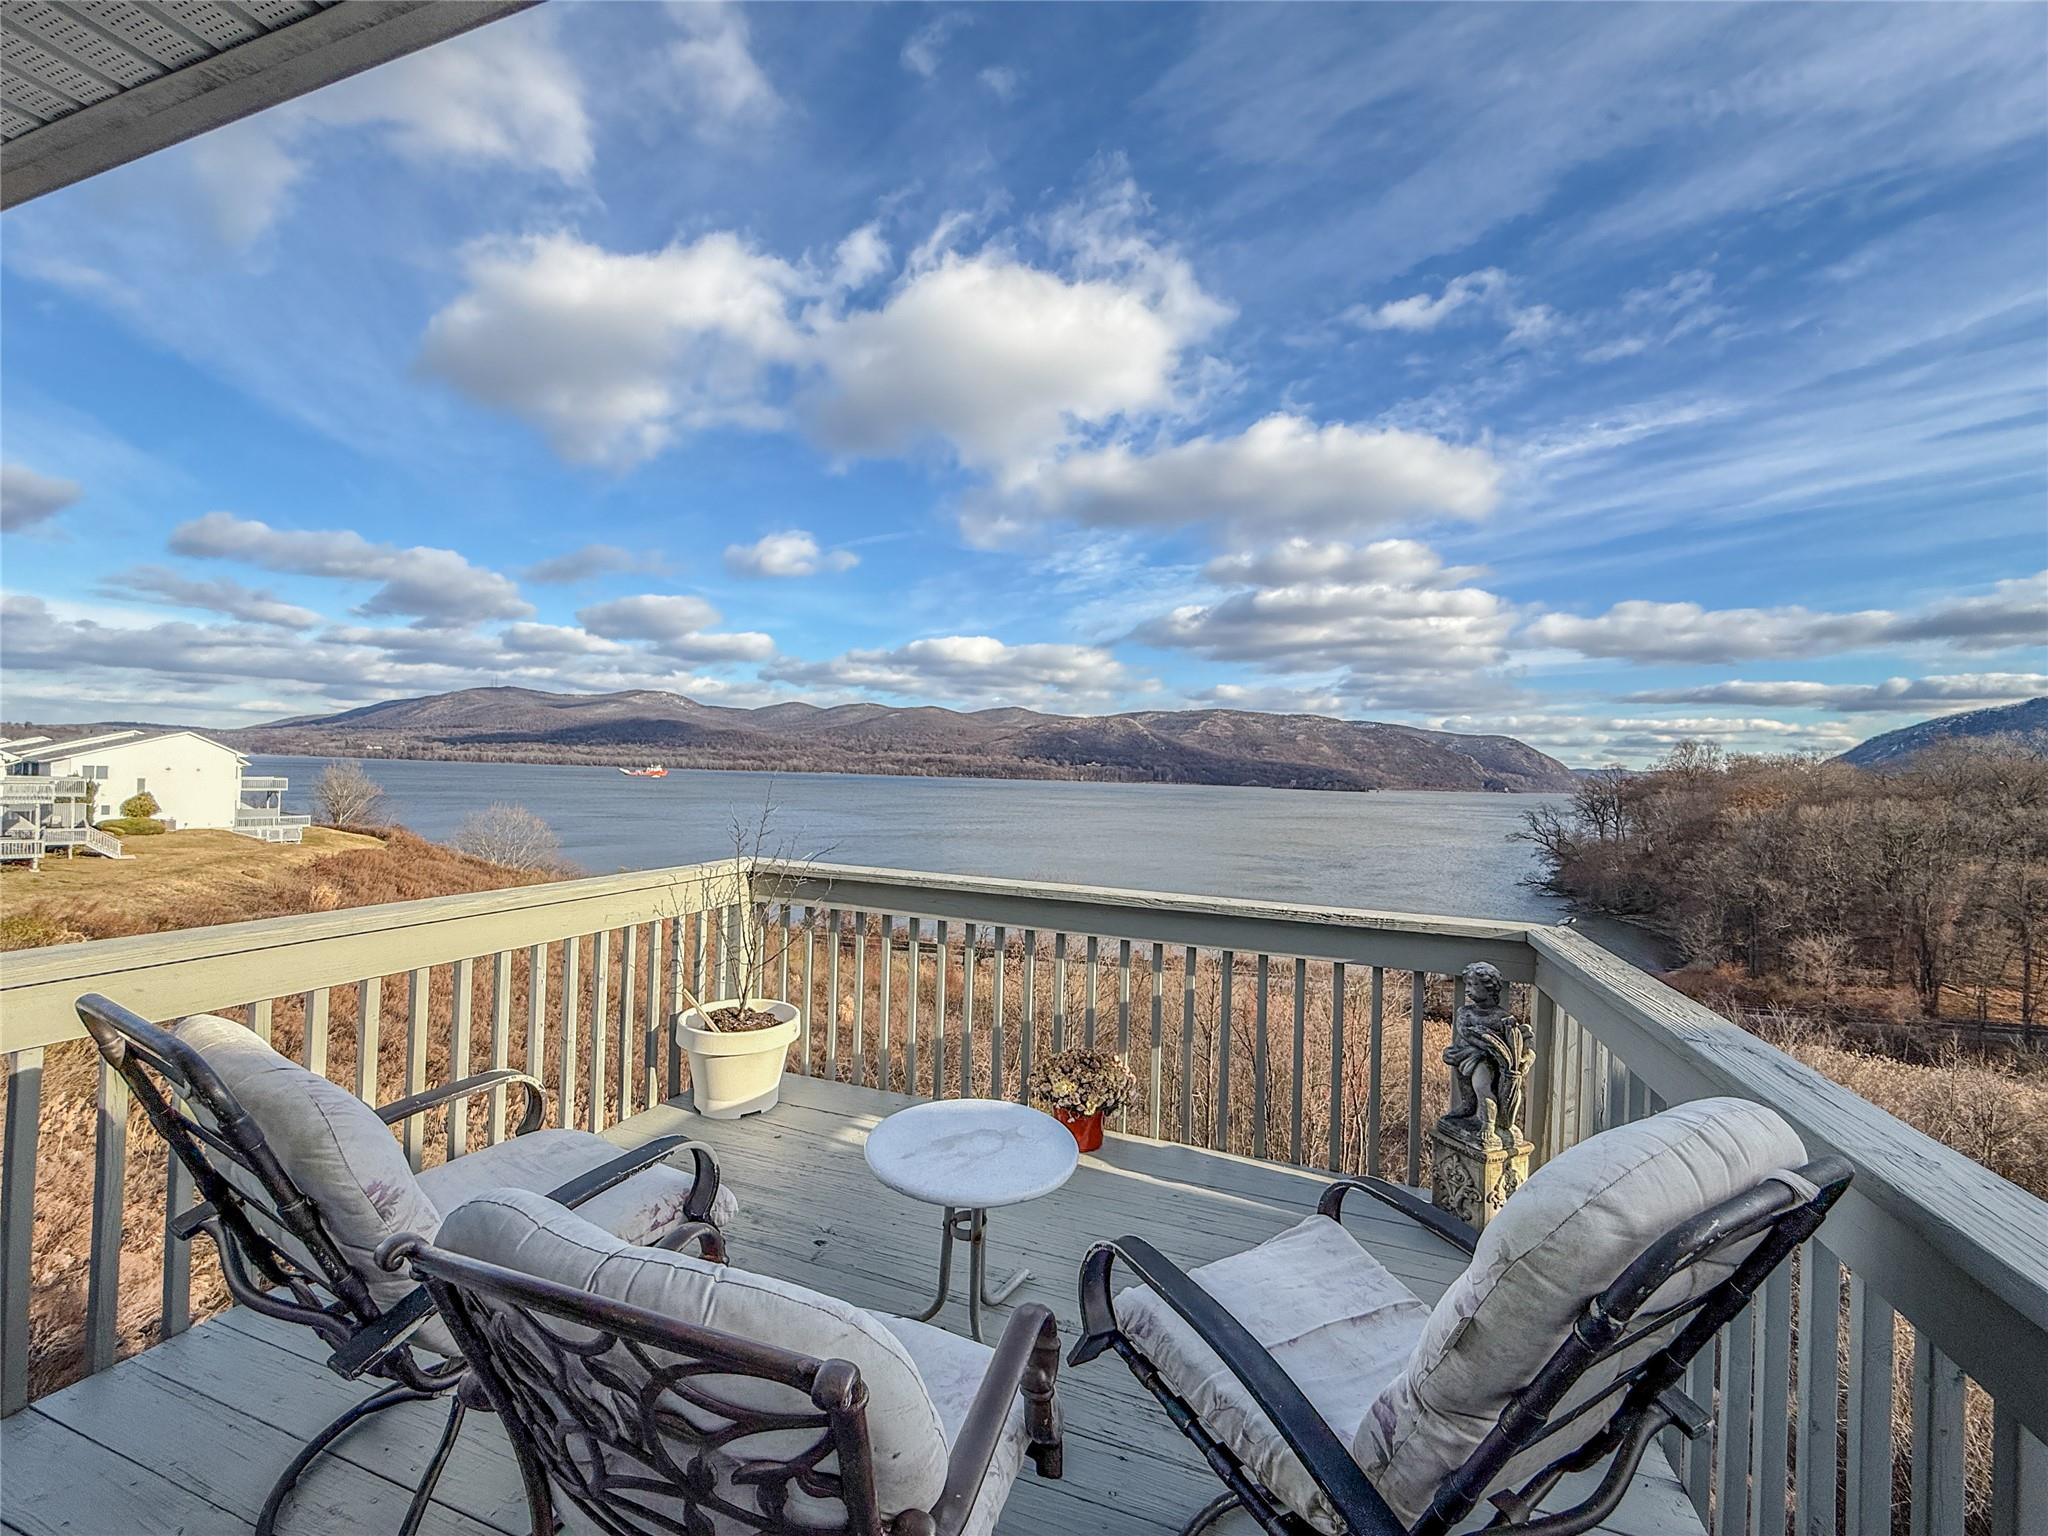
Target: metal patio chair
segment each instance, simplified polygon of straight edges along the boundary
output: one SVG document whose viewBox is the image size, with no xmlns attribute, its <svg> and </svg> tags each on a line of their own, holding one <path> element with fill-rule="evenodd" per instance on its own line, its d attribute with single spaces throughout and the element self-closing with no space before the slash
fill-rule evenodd
<svg viewBox="0 0 2048 1536">
<path fill-rule="evenodd" d="M 272 1534 L 283 1503 L 306 1468 L 352 1426 L 387 1407 L 453 1393 L 448 1420 L 408 1509 L 400 1536 L 410 1536 L 422 1518 L 468 1407 L 480 1403 L 460 1352 L 422 1288 L 375 1265 L 374 1247 L 397 1231 L 437 1231 L 445 1213 L 482 1187 L 533 1185 L 642 1240 L 674 1247 L 695 1244 L 710 1258 L 724 1258 L 720 1226 L 734 1210 L 710 1149 L 681 1137 L 664 1137 L 627 1153 L 591 1132 L 542 1129 L 543 1084 L 511 1068 L 480 1073 L 378 1108 L 282 1056 L 241 1023 L 199 1014 L 162 1029 L 102 995 L 80 997 L 77 1012 L 107 1064 L 118 1071 L 191 1180 L 199 1202 L 175 1216 L 171 1231 L 186 1242 L 202 1231 L 213 1242 L 232 1298 L 256 1313 L 308 1326 L 334 1350 L 328 1365 L 343 1377 L 382 1379 L 391 1384 L 354 1405 L 309 1440 L 271 1487 L 255 1526 L 259 1536 Z M 525 1109 L 509 1139 L 415 1175 L 390 1128 L 470 1097 L 513 1086 L 525 1091 Z M 665 1165 L 688 1155 L 692 1172 Z"/>
<path fill-rule="evenodd" d="M 1069 1359 L 1076 1366 L 1114 1349 L 1204 1456 L 1227 1490 L 1189 1520 L 1187 1536 L 1242 1508 L 1270 1535 L 1435 1536 L 1464 1528 L 1568 1536 L 1595 1528 L 1620 1505 L 1647 1446 L 1665 1428 L 1695 1438 L 1711 1417 L 1679 1389 L 1686 1367 L 1744 1307 L 1769 1274 L 1817 1228 L 1851 1181 L 1851 1168 L 1837 1157 L 1808 1160 L 1797 1137 L 1774 1112 L 1738 1099 L 1692 1102 L 1589 1139 L 1538 1169 L 1480 1234 L 1401 1187 L 1365 1177 L 1331 1182 L 1312 1217 L 1258 1247 L 1185 1273 L 1137 1237 L 1095 1246 L 1080 1278 L 1084 1330 Z M 1433 1308 L 1423 1304 L 1340 1226 L 1344 1197 L 1355 1190 L 1388 1205 L 1463 1249 L 1470 1262 Z M 1140 1282 L 1112 1296 L 1111 1270 L 1120 1259 Z"/>
<path fill-rule="evenodd" d="M 1053 1313 L 1037 1303 L 1018 1306 L 994 1350 L 916 1320 L 883 1316 L 790 1283 L 622 1242 L 530 1191 L 484 1193 L 449 1217 L 434 1244 L 413 1235 L 390 1239 L 379 1257 L 425 1285 L 509 1433 L 522 1473 L 534 1536 L 555 1532 L 557 1493 L 607 1536 L 701 1536 L 742 1532 L 794 1536 L 988 1536 L 1027 1457 L 1045 1478 L 1062 1475 L 1062 1422 L 1055 1391 L 1060 1341 Z"/>
</svg>

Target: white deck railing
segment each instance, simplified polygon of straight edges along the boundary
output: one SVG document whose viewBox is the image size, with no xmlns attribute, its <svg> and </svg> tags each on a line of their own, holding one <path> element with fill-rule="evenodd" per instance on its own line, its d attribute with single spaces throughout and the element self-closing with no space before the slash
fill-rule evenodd
<svg viewBox="0 0 2048 1536">
<path fill-rule="evenodd" d="M 155 1018 L 233 1009 L 319 1071 L 352 1069 L 357 1093 L 376 1098 L 378 1062 L 411 1093 L 438 1075 L 515 1062 L 549 1081 L 557 1120 L 599 1129 L 686 1085 L 674 1024 L 681 996 L 731 992 L 742 921 L 767 937 L 760 989 L 801 1003 L 806 1029 L 791 1068 L 924 1094 L 1021 1097 L 1032 1060 L 1066 1043 L 1110 1043 L 1130 1054 L 1142 1091 L 1123 1119 L 1129 1131 L 1332 1170 L 1371 1169 L 1416 1182 L 1426 1157 L 1423 1129 L 1442 1109 L 1438 1033 L 1463 965 L 1490 960 L 1516 988 L 1539 1039 L 1531 1112 L 1540 1157 L 1669 1103 L 1729 1092 L 1774 1106 L 1818 1152 L 1839 1151 L 1857 1167 L 1856 1185 L 1821 1234 L 1695 1369 L 1694 1395 L 1718 1408 L 1713 1435 L 1672 1450 L 1682 1481 L 1712 1532 L 1852 1536 L 1888 1530 L 1899 1468 L 1913 1532 L 1962 1533 L 1966 1524 L 2012 1536 L 2048 1525 L 2048 1207 L 1647 977 L 1568 928 L 837 867 L 764 871 L 745 889 L 721 866 L 695 866 L 17 953 L 0 967 L 0 1033 L 8 1106 L 0 1167 L 0 1410 L 26 1402 L 40 1075 L 46 1049 L 78 1038 L 75 996 L 100 990 Z M 87 1368 L 115 1359 L 128 1109 L 119 1077 L 101 1071 L 87 1310 Z M 188 1326 L 187 1256 L 173 1243 L 164 1252 L 163 1332 Z M 1993 1467 L 1969 1477 L 1969 1382 L 1989 1397 Z M 1893 1349 L 1911 1331 L 1908 1387 L 1895 1399 Z M 450 1155 L 472 1144 L 460 1107 L 445 1128 Z M 478 1134 L 502 1134 L 503 1106 L 491 1105 Z"/>
</svg>

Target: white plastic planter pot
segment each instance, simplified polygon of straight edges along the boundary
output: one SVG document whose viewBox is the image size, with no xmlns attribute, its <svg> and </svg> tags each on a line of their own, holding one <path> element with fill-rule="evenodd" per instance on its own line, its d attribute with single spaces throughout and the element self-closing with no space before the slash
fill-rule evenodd
<svg viewBox="0 0 2048 1536">
<path fill-rule="evenodd" d="M 771 1108 L 777 1103 L 787 1050 L 799 1033 L 799 1010 L 788 1002 L 755 1000 L 746 1006 L 775 1015 L 781 1022 L 768 1028 L 727 1033 L 709 1028 L 704 1015 L 742 1006 L 737 999 L 710 1001 L 703 1011 L 689 1008 L 681 1019 L 681 1031 L 691 1070 L 695 1110 L 711 1118 L 732 1119 Z"/>
</svg>

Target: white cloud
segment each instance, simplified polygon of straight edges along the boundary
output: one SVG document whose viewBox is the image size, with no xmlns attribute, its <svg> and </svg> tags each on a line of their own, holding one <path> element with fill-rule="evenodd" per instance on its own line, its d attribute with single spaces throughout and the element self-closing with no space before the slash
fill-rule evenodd
<svg viewBox="0 0 2048 1536">
<path fill-rule="evenodd" d="M 900 57 L 902 67 L 924 79 L 934 78 L 939 69 L 945 44 L 953 34 L 970 23 L 972 18 L 964 10 L 939 13 L 916 30 L 904 44 Z"/>
<path fill-rule="evenodd" d="M 1045 463 L 1016 476 L 1007 488 L 971 496 L 964 512 L 970 538 L 999 543 L 1037 522 L 1068 521 L 1107 526 L 1216 526 L 1242 534 L 1354 535 L 1414 517 L 1484 518 L 1499 501 L 1501 469 L 1485 448 L 1455 445 L 1425 433 L 1333 423 L 1319 426 L 1297 415 L 1277 413 L 1230 437 L 1198 436 L 1148 453 L 1117 443 Z"/>
<path fill-rule="evenodd" d="M 275 571 L 332 578 L 374 581 L 381 585 L 356 611 L 366 616 L 401 615 L 432 625 L 461 625 L 489 619 L 527 617 L 533 612 L 510 579 L 497 572 L 474 566 L 456 551 L 423 546 L 407 548 L 370 542 L 352 531 L 297 531 L 276 529 L 261 521 L 217 511 L 176 527 L 168 544 L 173 553 L 193 557 L 237 560 Z"/>
<path fill-rule="evenodd" d="M 749 23 L 738 6 L 703 0 L 692 0 L 669 7 L 684 35 L 668 48 L 669 62 L 692 95 L 692 103 L 701 129 L 716 134 L 771 120 L 783 112 L 784 102 L 751 53 Z"/>
<path fill-rule="evenodd" d="M 1000 102 L 1007 104 L 1014 100 L 1021 86 L 1021 77 L 1018 71 L 1008 66 L 990 66 L 979 71 L 977 78 L 986 90 Z"/>
<path fill-rule="evenodd" d="M 577 621 L 589 632 L 608 641 L 649 641 L 663 656 L 692 663 L 766 660 L 774 654 L 773 637 L 759 632 L 708 633 L 721 617 L 716 608 L 700 598 L 683 595 L 644 594 L 606 601 L 578 610 Z"/>
<path fill-rule="evenodd" d="M 131 594 L 172 606 L 204 609 L 249 622 L 294 629 L 307 629 L 321 622 L 321 615 L 309 609 L 285 602 L 269 591 L 249 588 L 228 578 L 196 579 L 160 566 L 143 565 L 112 575 L 103 584 L 117 595 Z"/>
<path fill-rule="evenodd" d="M 1203 706 L 1259 712 L 1340 716 L 1347 710 L 1347 700 L 1334 690 L 1263 685 L 1217 684 L 1188 694 L 1189 703 Z"/>
<path fill-rule="evenodd" d="M 1069 644 L 1008 644 L 987 636 L 949 636 L 921 639 L 889 650 L 855 650 L 828 661 L 782 660 L 763 670 L 763 677 L 802 685 L 918 699 L 939 699 L 978 705 L 1081 706 L 1106 704 L 1138 686 L 1125 667 L 1104 648 Z"/>
<path fill-rule="evenodd" d="M 1429 332 L 1468 306 L 1490 303 L 1506 289 L 1507 275 L 1498 268 L 1488 268 L 1451 279 L 1437 296 L 1421 293 L 1373 307 L 1359 305 L 1346 312 L 1346 317 L 1366 329 Z"/>
<path fill-rule="evenodd" d="M 1629 703 L 1669 703 L 1827 709 L 1846 712 L 1904 712 L 1918 710 L 1940 713 L 2018 702 L 2048 693 L 2048 673 L 1981 673 L 1890 679 L 1874 684 L 1829 684 L 1807 681 L 1757 682 L 1738 680 L 1697 686 L 1635 692 L 1624 696 Z"/>
<path fill-rule="evenodd" d="M 42 474 L 21 464 L 8 462 L 0 465 L 0 531 L 15 532 L 47 521 L 78 501 L 83 489 L 76 481 Z"/>
<path fill-rule="evenodd" d="M 1709 610 L 1698 604 L 1628 600 L 1593 618 L 1548 613 L 1528 625 L 1527 636 L 1540 643 L 1593 656 L 1648 662 L 1723 663 L 1748 659 L 1809 657 L 1920 642 L 1940 643 L 1960 650 L 1989 651 L 2048 643 L 2048 570 L 2037 575 L 2000 581 L 1991 592 L 1977 597 L 1941 600 L 1911 614 L 1879 609 L 1828 613 L 1800 607 Z"/>
<path fill-rule="evenodd" d="M 760 578 L 784 578 L 805 577 L 825 572 L 842 572 L 858 565 L 858 557 L 849 550 L 841 549 L 822 551 L 813 535 L 800 528 L 765 535 L 753 544 L 728 546 L 723 554 L 726 568 L 735 575 Z"/>
<path fill-rule="evenodd" d="M 802 284 L 795 269 L 724 232 L 649 254 L 615 254 L 562 233 L 479 243 L 464 258 L 468 288 L 430 321 L 420 355 L 424 366 L 473 398 L 540 426 L 563 458 L 624 469 L 660 453 L 680 429 L 718 423 L 768 427 L 779 419 L 761 392 L 765 367 L 798 359 L 802 342 L 788 312 L 788 299 Z"/>
<path fill-rule="evenodd" d="M 1481 567 L 1446 567 L 1433 549 L 1416 540 L 1390 539 L 1359 546 L 1337 541 L 1319 542 L 1296 537 L 1255 552 L 1237 552 L 1211 560 L 1203 573 L 1211 580 L 1223 585 L 1276 586 L 1307 582 L 1371 582 L 1439 586 L 1460 584 L 1486 575 Z"/>
<path fill-rule="evenodd" d="M 832 287 L 841 290 L 858 290 L 887 270 L 891 252 L 876 223 L 871 222 L 860 227 L 844 238 L 837 247 Z"/>
<path fill-rule="evenodd" d="M 666 564 L 653 552 L 636 553 L 616 545 L 592 543 L 540 561 L 526 568 L 522 574 L 527 581 L 540 584 L 567 585 L 579 583 L 600 575 L 632 571 L 660 574 Z"/>
</svg>

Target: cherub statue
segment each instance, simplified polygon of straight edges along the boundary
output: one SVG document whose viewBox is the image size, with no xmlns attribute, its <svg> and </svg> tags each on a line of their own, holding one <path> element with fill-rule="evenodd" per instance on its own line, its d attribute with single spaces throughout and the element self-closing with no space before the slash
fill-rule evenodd
<svg viewBox="0 0 2048 1536">
<path fill-rule="evenodd" d="M 1442 1055 L 1451 1068 L 1451 1101 L 1443 1124 L 1472 1132 L 1482 1147 L 1497 1136 L 1501 1146 L 1512 1149 L 1518 1146 L 1524 1099 L 1524 1079 L 1533 1060 L 1533 1035 L 1529 1028 L 1502 1005 L 1505 984 L 1498 970 L 1486 962 L 1476 962 L 1464 969 L 1465 1000 L 1455 1014 L 1451 1043 Z"/>
</svg>

